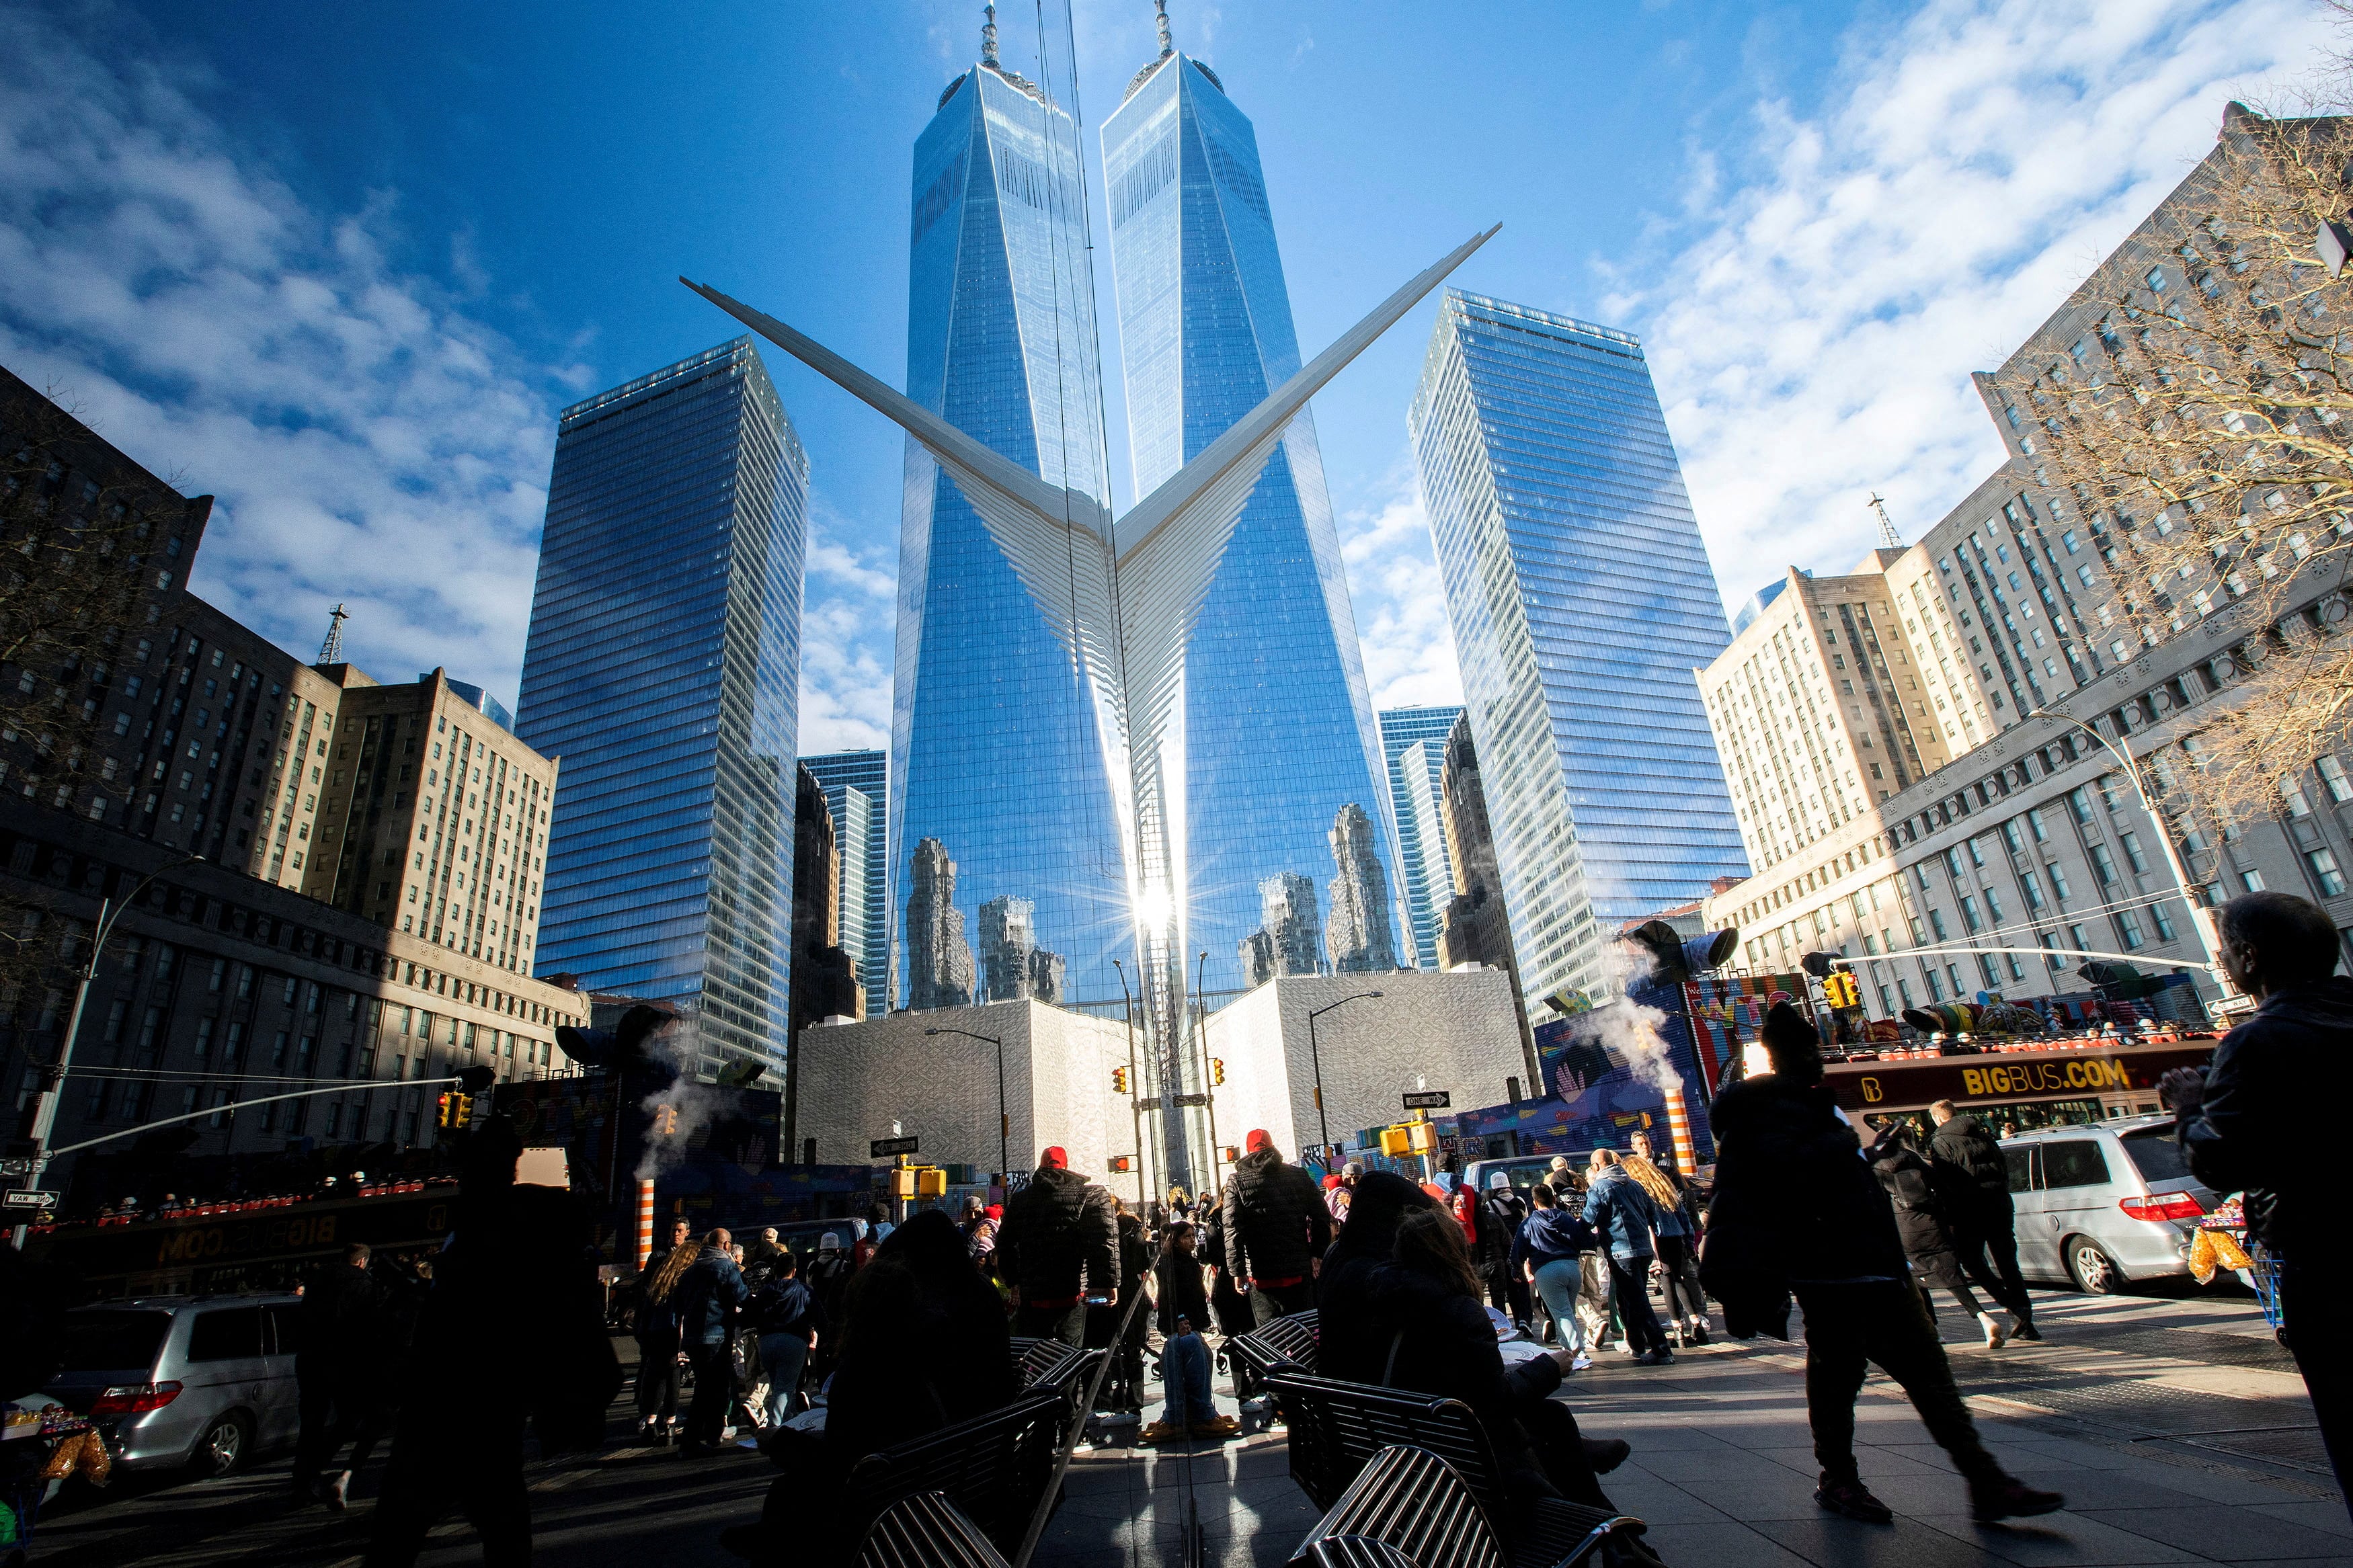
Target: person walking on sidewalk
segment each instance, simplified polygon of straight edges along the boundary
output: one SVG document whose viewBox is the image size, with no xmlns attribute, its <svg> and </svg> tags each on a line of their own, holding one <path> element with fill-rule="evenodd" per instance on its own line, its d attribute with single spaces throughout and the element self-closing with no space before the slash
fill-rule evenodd
<svg viewBox="0 0 2353 1568">
<path fill-rule="evenodd" d="M 1903 1387 L 1928 1429 L 1968 1481 L 1974 1516 L 1983 1521 L 2046 1513 L 2065 1506 L 2061 1495 L 2034 1489 L 2007 1474 L 1982 1445 L 1907 1266 L 1890 1201 L 1861 1155 L 1860 1142 L 1826 1084 L 1818 1033 L 1805 1016 L 1784 1002 L 1770 1008 L 1762 1032 L 1772 1069 L 1726 1087 L 1711 1107 L 1711 1125 L 1719 1146 L 1708 1233 L 1702 1247 L 1702 1280 L 1724 1309 L 1728 1333 L 1743 1340 L 1763 1332 L 1787 1340 L 1791 1291 L 1804 1312 L 1808 1415 L 1821 1475 L 1814 1499 L 1822 1509 L 1869 1522 L 1891 1522 L 1894 1513 L 1863 1485 L 1853 1452 L 1854 1404 L 1869 1365 L 1875 1364 Z"/>
<path fill-rule="evenodd" d="M 2221 963 L 2233 983 L 2260 1005 L 2224 1037 L 2202 1076 L 2194 1068 L 2174 1068 L 2159 1083 L 2177 1116 L 2178 1136 L 2194 1176 L 2219 1193 L 2243 1191 L 2251 1232 L 2275 1261 L 2283 1333 L 2306 1381 L 2324 1442 L 2344 1496 L 2353 1500 L 2353 1350 L 2339 1315 L 2353 1289 L 2353 1271 L 2333 1208 L 2341 1179 L 2334 1140 L 2342 1114 L 2320 1086 L 2331 1080 L 2353 1048 L 2353 980 L 2337 974 L 2338 934 L 2325 910 L 2292 895 L 2261 891 L 2232 900 L 2220 912 Z"/>
<path fill-rule="evenodd" d="M 1892 1200 L 1901 1242 L 1925 1292 L 1929 1280 L 1944 1289 L 1960 1306 L 1966 1318 L 1973 1320 L 1983 1329 L 1989 1349 L 1998 1349 L 2007 1342 L 2007 1330 L 1978 1303 L 1962 1266 L 1928 1160 L 1915 1147 L 1909 1124 L 1900 1118 L 1890 1118 L 1866 1152 L 1867 1160 Z"/>
<path fill-rule="evenodd" d="M 1508 1172 L 1498 1170 L 1489 1173 L 1487 1189 L 1476 1198 L 1474 1256 L 1482 1277 L 1487 1281 L 1490 1305 L 1504 1312 L 1523 1333 L 1527 1332 L 1532 1312 L 1529 1282 L 1523 1270 L 1512 1262 L 1530 1211 L 1529 1205 L 1513 1189 Z"/>
<path fill-rule="evenodd" d="M 703 1458 L 716 1451 L 735 1393 L 731 1338 L 737 1313 L 748 1299 L 750 1293 L 733 1257 L 731 1235 L 722 1227 L 705 1234 L 700 1253 L 678 1281 L 671 1294 L 680 1324 L 681 1343 L 696 1384 L 680 1456 L 689 1458 Z"/>
<path fill-rule="evenodd" d="M 295 1360 L 301 1422 L 293 1480 L 303 1496 L 323 1497 L 333 1510 L 343 1510 L 353 1468 L 326 1469 L 365 1423 L 379 1424 L 381 1408 L 391 1402 L 390 1348 L 385 1342 L 383 1294 L 369 1275 L 371 1249 L 364 1242 L 347 1245 L 341 1261 L 322 1267 L 308 1280 L 296 1313 L 299 1333 Z"/>
<path fill-rule="evenodd" d="M 1250 1300 L 1254 1322 L 1261 1325 L 1280 1316 L 1315 1306 L 1314 1277 L 1332 1236 L 1331 1216 L 1314 1179 L 1299 1167 L 1285 1162 L 1265 1130 L 1253 1130 L 1247 1135 L 1247 1149 L 1226 1189 L 1223 1208 L 1229 1270 L 1236 1289 Z"/>
<path fill-rule="evenodd" d="M 1585 1330 L 1576 1307 L 1582 1279 L 1581 1256 L 1599 1245 L 1593 1228 L 1556 1201 L 1551 1186 L 1540 1183 L 1529 1189 L 1533 1209 L 1514 1243 L 1507 1266 L 1532 1287 L 1553 1323 L 1556 1344 L 1571 1353 L 1571 1363 L 1564 1371 L 1579 1372 L 1591 1366 Z"/>
<path fill-rule="evenodd" d="M 1704 1345 L 1709 1339 L 1706 1298 L 1698 1279 L 1697 1257 L 1702 1229 L 1698 1190 L 1678 1171 L 1671 1152 L 1654 1151 L 1649 1132 L 1636 1131 L 1630 1140 L 1629 1167 L 1660 1204 L 1662 1222 L 1656 1235 L 1659 1265 L 1669 1324 L 1683 1344 Z"/>
<path fill-rule="evenodd" d="M 1929 1107 L 1937 1129 L 1930 1140 L 1928 1156 L 1958 1262 L 1978 1286 L 2012 1313 L 2012 1322 L 2006 1337 L 2035 1342 L 2042 1338 L 2032 1321 L 2031 1300 L 2019 1268 L 2008 1161 L 1998 1142 L 1974 1116 L 1958 1113 L 1953 1101 L 1940 1099 Z"/>
<path fill-rule="evenodd" d="M 1654 1232 L 1660 1217 L 1653 1198 L 1620 1163 L 1615 1152 L 1605 1147 L 1595 1149 L 1590 1161 L 1591 1180 L 1582 1216 L 1595 1229 L 1607 1251 L 1610 1275 L 1627 1348 L 1638 1364 L 1656 1365 L 1672 1362 L 1672 1352 L 1648 1300 L 1648 1276 L 1656 1253 Z"/>
<path fill-rule="evenodd" d="M 1065 1149 L 1054 1145 L 1044 1150 L 1029 1182 L 1008 1200 L 995 1249 L 1000 1276 L 1012 1291 L 1015 1307 L 1013 1332 L 1019 1336 L 1057 1339 L 1076 1348 L 1083 1343 L 1089 1298 L 1109 1306 L 1119 1301 L 1119 1253 L 1113 1202 L 1109 1191 L 1069 1169 Z"/>
<path fill-rule="evenodd" d="M 824 1327 L 814 1296 L 797 1276 L 798 1261 L 788 1249 L 778 1248 L 765 1280 L 752 1293 L 744 1311 L 744 1321 L 757 1332 L 760 1358 L 769 1388 L 764 1419 L 772 1428 L 798 1415 L 803 1408 L 800 1389 L 803 1372 Z"/>
</svg>

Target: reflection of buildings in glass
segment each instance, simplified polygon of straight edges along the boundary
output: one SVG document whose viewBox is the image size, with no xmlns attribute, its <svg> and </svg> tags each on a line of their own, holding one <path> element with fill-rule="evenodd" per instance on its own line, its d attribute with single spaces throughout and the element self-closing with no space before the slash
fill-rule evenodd
<svg viewBox="0 0 2353 1568">
<path fill-rule="evenodd" d="M 1250 932 L 1270 930 L 1258 891 L 1268 878 L 1321 863 L 1335 810 L 1353 801 L 1371 809 L 1365 847 L 1376 858 L 1384 892 L 1395 889 L 1388 795 L 1312 416 L 1301 412 L 1256 483 L 1190 636 L 1185 662 L 1180 907 L 1187 928 L 1185 952 L 1209 951 L 1208 991 L 1250 983 L 1266 954 Z M 1140 73 L 1102 134 L 1135 489 L 1145 495 L 1201 451 L 1300 367 L 1299 350 L 1252 127 L 1207 68 L 1169 47 Z M 1394 931 L 1399 915 L 1390 904 L 1378 924 Z M 1231 952 L 1241 973 L 1219 973 Z"/>
<path fill-rule="evenodd" d="M 913 1009 L 969 1005 L 973 997 L 975 973 L 973 955 L 965 935 L 965 916 L 955 906 L 957 868 L 938 839 L 926 837 L 919 843 L 911 860 L 905 930 L 908 1006 Z"/>
<path fill-rule="evenodd" d="M 1351 802 L 1339 809 L 1328 836 L 1336 873 L 1329 888 L 1332 914 L 1327 934 L 1334 973 L 1385 972 L 1398 967 L 1389 916 L 1388 890 L 1370 818 L 1360 805 Z"/>
<path fill-rule="evenodd" d="M 1450 289 L 1442 303 L 1409 420 L 1493 820 L 1500 888 L 1527 994 L 1601 986 L 1601 941 L 1622 920 L 1690 899 L 1718 876 L 1746 873 L 1737 827 L 1694 675 L 1727 645 L 1722 605 L 1639 341 L 1623 332 Z"/>
<path fill-rule="evenodd" d="M 1413 707 L 1383 710 L 1378 719 L 1398 837 L 1414 964 L 1426 968 L 1438 967 L 1437 947 L 1439 922 L 1451 891 L 1451 873 L 1446 854 L 1440 783 L 1445 738 L 1463 709 L 1453 705 Z"/>
<path fill-rule="evenodd" d="M 1035 941 L 1066 957 L 1076 1000 L 1117 998 L 1120 987 L 1110 962 L 1130 938 L 1125 877 L 1093 691 L 1056 628 L 1075 617 L 1068 602 L 1043 612 L 960 489 L 913 439 L 906 446 L 889 826 L 892 874 L 907 879 L 901 986 L 911 1007 L 968 1002 L 974 982 L 961 912 L 926 902 L 960 886 L 976 904 L 1010 893 L 1032 904 Z M 951 83 L 915 146 L 912 211 L 907 396 L 1052 484 L 1103 497 L 1100 410 L 1074 123 L 1020 76 L 994 64 L 992 41 L 983 60 Z M 943 880 L 944 844 L 954 847 L 955 873 Z"/>
<path fill-rule="evenodd" d="M 888 905 L 887 793 L 887 752 L 871 749 L 804 757 L 801 763 L 818 777 L 832 816 L 840 865 L 840 945 L 853 956 L 871 1016 L 888 1009 L 891 917 Z"/>
<path fill-rule="evenodd" d="M 1260 928 L 1240 940 L 1239 956 L 1245 985 L 1252 988 L 1271 978 L 1286 975 L 1306 975 L 1321 973 L 1321 924 L 1314 885 L 1310 877 L 1286 871 L 1263 879 L 1259 885 L 1261 922 Z"/>
<path fill-rule="evenodd" d="M 538 970 L 577 973 L 590 989 L 691 1003 L 699 1018 L 704 1072 L 747 1056 L 781 1066 L 787 1036 L 793 802 L 807 458 L 751 340 L 723 344 L 574 405 L 561 416 L 518 709 L 517 734 L 540 752 L 563 757 L 564 785 L 550 828 Z"/>
<path fill-rule="evenodd" d="M 795 1039 L 810 1022 L 831 1016 L 862 1017 L 865 994 L 856 973 L 854 955 L 841 940 L 839 847 L 829 806 L 820 782 L 805 764 L 797 769 L 796 790 L 791 1016 Z"/>
<path fill-rule="evenodd" d="M 1037 947 L 1033 902 L 1028 899 L 1001 895 L 981 905 L 979 912 L 979 949 L 980 1000 L 986 1002 L 1031 998 L 1052 1005 L 1061 1002 L 1065 966 L 1061 955 Z"/>
</svg>

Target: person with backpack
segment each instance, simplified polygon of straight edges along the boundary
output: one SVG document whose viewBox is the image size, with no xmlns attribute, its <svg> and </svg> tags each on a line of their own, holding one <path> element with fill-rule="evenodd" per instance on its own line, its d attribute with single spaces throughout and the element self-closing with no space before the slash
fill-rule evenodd
<svg viewBox="0 0 2353 1568">
<path fill-rule="evenodd" d="M 2014 1215 L 2008 1161 L 2000 1143 L 1974 1116 L 1959 1112 L 1952 1100 L 1939 1100 L 1930 1106 L 1930 1115 L 1937 1124 L 1926 1152 L 1942 1213 L 1959 1265 L 1978 1287 L 2010 1311 L 2013 1320 L 2004 1337 L 2038 1342 L 2042 1337 L 2033 1321 L 2031 1301 L 2018 1264 Z"/>
<path fill-rule="evenodd" d="M 1628 1351 L 1640 1365 L 1660 1365 L 1674 1359 L 1648 1299 L 1648 1276 L 1656 1254 L 1655 1232 L 1660 1221 L 1656 1203 L 1641 1184 L 1620 1164 L 1615 1152 L 1603 1146 L 1593 1151 L 1589 1166 L 1591 1181 L 1582 1216 L 1594 1228 L 1607 1255 L 1613 1290 Z"/>
</svg>

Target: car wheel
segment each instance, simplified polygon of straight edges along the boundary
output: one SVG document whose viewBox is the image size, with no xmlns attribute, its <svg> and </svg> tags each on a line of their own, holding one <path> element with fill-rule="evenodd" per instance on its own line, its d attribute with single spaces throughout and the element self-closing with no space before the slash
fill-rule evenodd
<svg viewBox="0 0 2353 1568">
<path fill-rule="evenodd" d="M 2084 1237 L 2073 1237 L 2065 1245 L 2065 1258 L 2072 1282 L 2079 1291 L 2089 1294 L 2111 1294 L 2122 1290 L 2126 1283 L 2126 1277 L 2111 1257 L 2095 1241 Z"/>
<path fill-rule="evenodd" d="M 232 1474 L 249 1458 L 254 1442 L 251 1420 L 240 1412 L 228 1412 L 216 1418 L 198 1439 L 192 1456 L 193 1466 L 202 1476 L 217 1477 Z"/>
</svg>

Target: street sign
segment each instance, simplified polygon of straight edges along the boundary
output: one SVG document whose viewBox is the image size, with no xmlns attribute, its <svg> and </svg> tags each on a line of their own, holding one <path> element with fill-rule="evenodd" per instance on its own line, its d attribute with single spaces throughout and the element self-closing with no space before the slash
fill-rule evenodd
<svg viewBox="0 0 2353 1568">
<path fill-rule="evenodd" d="M 918 1139 L 913 1135 L 885 1139 L 872 1140 L 870 1144 L 871 1157 L 876 1159 L 904 1155 L 913 1155 L 918 1152 Z"/>
<path fill-rule="evenodd" d="M 8 1208 L 45 1208 L 55 1205 L 58 1196 L 58 1192 L 46 1190 L 13 1191 L 0 1196 L 0 1205 Z"/>
<path fill-rule="evenodd" d="M 0 1176 L 20 1176 L 34 1173 L 34 1162 L 28 1158 L 11 1158 L 0 1161 Z"/>
<path fill-rule="evenodd" d="M 1181 1107 L 1206 1107 L 1209 1102 L 1209 1096 L 1205 1093 L 1185 1093 L 1176 1096 L 1176 1103 Z"/>
<path fill-rule="evenodd" d="M 1449 1090 L 1407 1092 L 1402 1095 L 1403 1108 L 1409 1110 L 1451 1109 L 1451 1099 Z"/>
<path fill-rule="evenodd" d="M 1338 1169 L 1344 1151 L 1343 1145 L 1336 1143 L 1306 1145 L 1302 1151 L 1302 1159 L 1322 1164 L 1327 1171 Z"/>
</svg>

